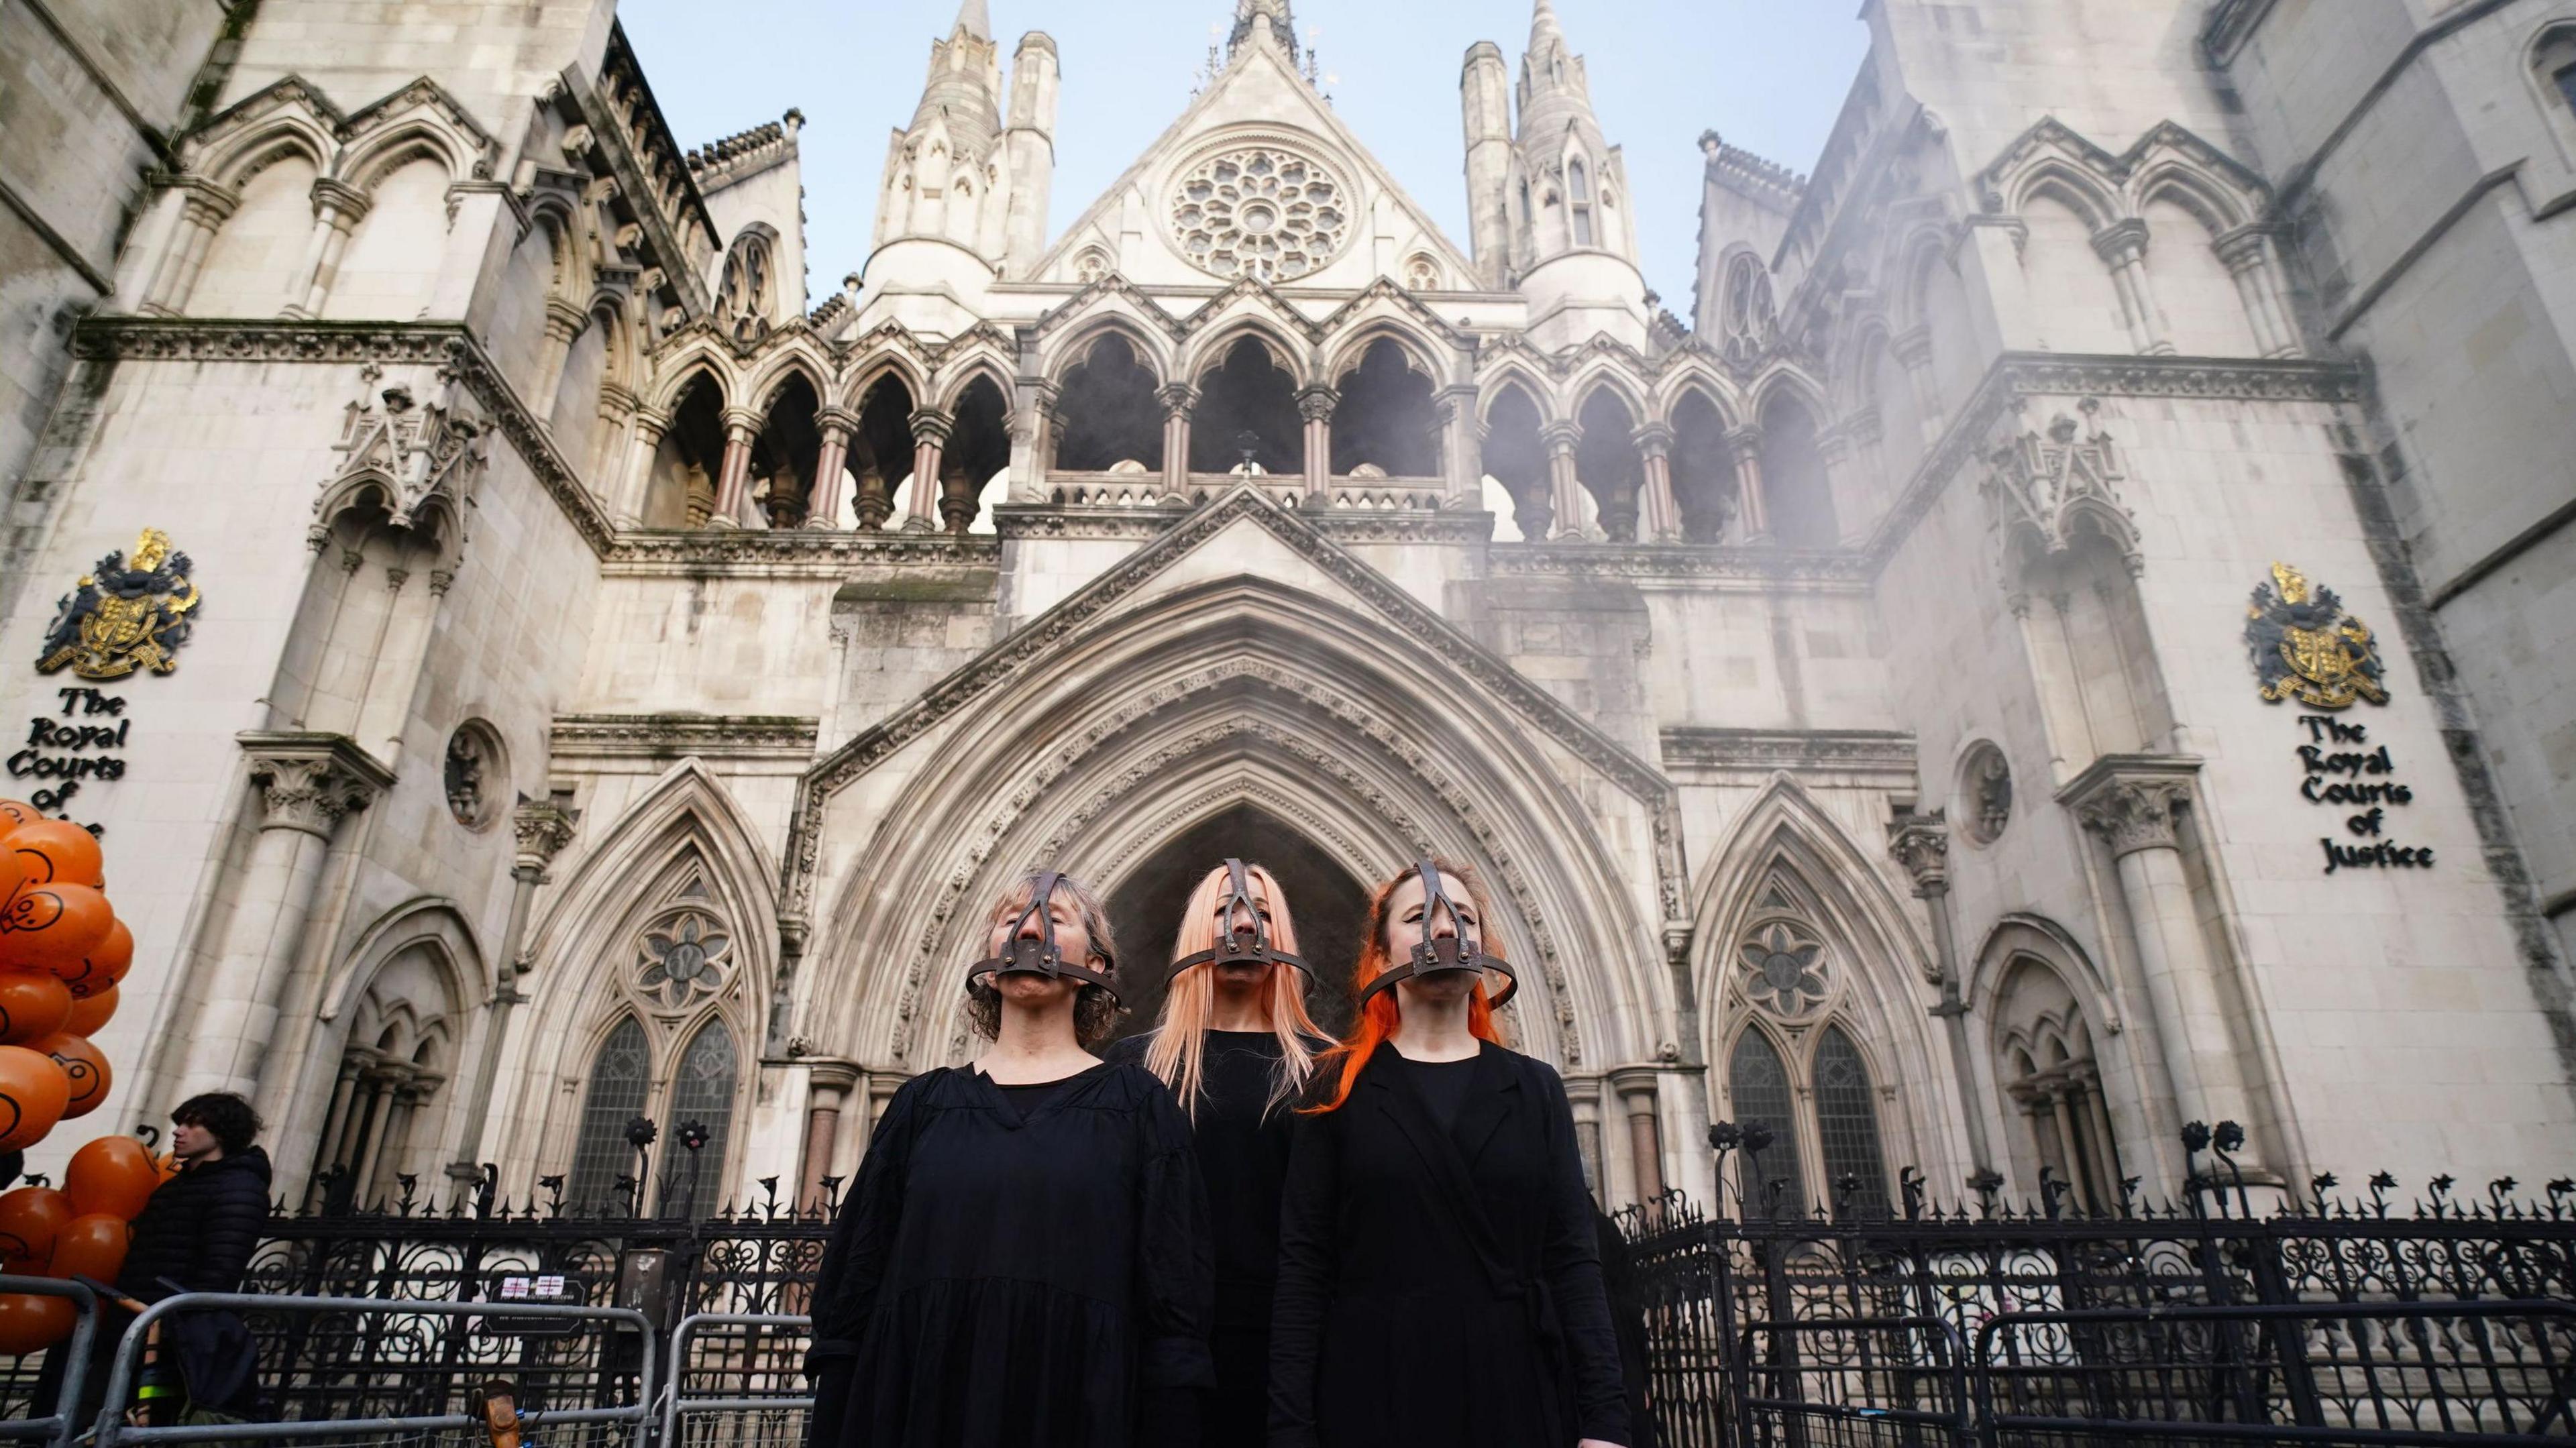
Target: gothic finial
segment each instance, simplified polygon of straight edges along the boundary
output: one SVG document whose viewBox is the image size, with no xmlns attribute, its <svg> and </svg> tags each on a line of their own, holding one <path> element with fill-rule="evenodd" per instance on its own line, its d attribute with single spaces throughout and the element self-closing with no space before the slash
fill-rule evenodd
<svg viewBox="0 0 2576 1448">
<path fill-rule="evenodd" d="M 1297 58 L 1298 50 L 1294 27 L 1291 0 L 1236 0 L 1236 16 L 1226 48 L 1228 56 L 1249 40 L 1258 24 L 1267 23 L 1274 38 L 1292 62 Z"/>
</svg>

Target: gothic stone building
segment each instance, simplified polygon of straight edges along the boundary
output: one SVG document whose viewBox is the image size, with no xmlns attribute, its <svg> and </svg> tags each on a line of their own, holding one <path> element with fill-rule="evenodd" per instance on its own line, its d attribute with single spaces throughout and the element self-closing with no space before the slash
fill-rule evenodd
<svg viewBox="0 0 2576 1448">
<path fill-rule="evenodd" d="M 697 1201 L 847 1175 L 896 1083 L 968 1053 L 958 986 L 986 902 L 1030 863 L 1059 863 L 1109 894 L 1147 1016 L 1182 890 L 1222 854 L 1264 858 L 1288 879 L 1314 955 L 1345 968 L 1365 886 L 1428 846 L 1477 864 L 1527 984 L 1509 1028 L 1567 1076 L 1602 1199 L 1708 1187 L 1712 1120 L 1769 1122 L 1786 1199 L 1885 1201 L 1906 1166 L 1951 1197 L 1984 1168 L 2027 1197 L 2048 1172 L 2090 1204 L 2176 1186 L 2184 1122 L 2242 1122 L 2256 1175 L 2556 1171 L 2575 1135 L 2567 922 L 2576 880 L 2576 555 L 2566 457 L 2576 424 L 2576 0 L 1869 0 L 1870 53 L 1809 175 L 1706 138 L 1700 268 L 1687 323 L 1645 289 L 1624 156 L 1596 121 L 1580 0 L 1540 1 L 1519 54 L 1479 43 L 1460 74 L 1468 234 L 1446 235 L 1331 109 L 1283 0 L 1245 0 L 1191 102 L 1104 195 L 1051 204 L 1058 87 L 1109 84 L 1112 59 L 997 39 L 978 0 L 932 43 L 919 111 L 889 139 L 866 270 L 816 301 L 801 226 L 802 167 L 797 114 L 691 150 L 671 133 L 606 0 L 498 6 L 291 0 L 29 0 L 0 43 L 7 554 L 0 564 L 0 703 L 31 730 L 6 789 L 103 828 L 113 896 L 141 947 L 108 1048 L 116 1130 L 209 1086 L 255 1096 L 294 1196 L 334 1169 L 369 1199 L 493 1162 L 511 1196 L 558 1172 L 587 1204 L 632 1168 L 624 1122 L 661 1122 L 660 1175 L 681 1189 L 677 1125 L 704 1123 Z M 59 600 L 108 567 L 143 601 L 198 590 L 166 672 L 54 649 Z"/>
</svg>

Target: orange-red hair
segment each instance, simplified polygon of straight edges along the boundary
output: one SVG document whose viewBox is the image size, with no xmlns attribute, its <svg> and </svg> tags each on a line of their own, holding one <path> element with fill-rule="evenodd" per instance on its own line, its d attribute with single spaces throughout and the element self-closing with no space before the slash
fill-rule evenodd
<svg viewBox="0 0 2576 1448">
<path fill-rule="evenodd" d="M 1402 1021 L 1397 988 L 1389 988 L 1369 998 L 1348 1036 L 1324 1057 L 1327 1062 L 1339 1060 L 1337 1078 L 1330 1098 L 1308 1109 L 1312 1113 L 1328 1113 L 1342 1106 L 1377 1047 L 1395 1035 Z M 1384 943 L 1389 904 L 1398 887 L 1417 874 L 1418 866 L 1409 866 L 1373 890 L 1351 988 L 1355 996 L 1390 965 Z M 1436 856 L 1429 862 L 1441 873 L 1464 882 L 1477 917 L 1485 952 L 1498 956 L 1504 953 L 1492 932 L 1489 905 L 1480 881 L 1470 867 Z M 1481 1040 L 1505 1044 L 1481 978 L 1468 999 L 1469 1032 Z"/>
</svg>

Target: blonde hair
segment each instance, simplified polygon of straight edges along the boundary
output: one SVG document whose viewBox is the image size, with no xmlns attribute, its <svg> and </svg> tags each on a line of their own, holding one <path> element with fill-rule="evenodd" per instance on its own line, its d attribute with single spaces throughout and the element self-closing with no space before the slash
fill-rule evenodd
<svg viewBox="0 0 2576 1448">
<path fill-rule="evenodd" d="M 1091 953 L 1114 974 L 1116 953 L 1110 918 L 1099 899 L 1087 885 L 1070 875 L 1059 875 L 1054 890 L 1072 903 L 1088 935 Z M 1074 1020 L 1078 1043 L 1087 1049 L 1111 1035 L 1121 1009 L 1113 992 L 1085 982 L 1077 993 Z M 1033 870 L 1023 873 L 997 901 L 989 913 L 977 949 L 982 950 L 992 931 L 1018 919 L 1034 902 L 1041 872 Z M 991 979 L 971 978 L 967 986 L 969 1023 L 976 1034 L 988 1040 L 997 1038 L 1000 1020 L 1000 994 Z"/>
<path fill-rule="evenodd" d="M 1155 1032 L 1145 1049 L 1144 1065 L 1173 1091 L 1192 1120 L 1204 1085 L 1205 1038 L 1215 1015 L 1214 963 L 1208 962 L 1181 972 L 1170 980 Z M 1291 966 L 1272 963 L 1265 985 L 1271 1027 L 1282 1049 L 1265 1113 L 1298 1093 L 1315 1070 L 1316 1052 L 1308 1042 L 1323 1035 L 1305 1009 L 1303 974 Z M 1229 871 L 1222 865 L 1208 873 L 1190 895 L 1173 950 L 1174 962 L 1217 947 L 1218 914 L 1228 887 Z M 1264 933 L 1273 951 L 1299 954 L 1293 922 L 1283 888 L 1264 866 L 1246 863 L 1245 874 L 1268 897 L 1270 916 Z"/>
</svg>

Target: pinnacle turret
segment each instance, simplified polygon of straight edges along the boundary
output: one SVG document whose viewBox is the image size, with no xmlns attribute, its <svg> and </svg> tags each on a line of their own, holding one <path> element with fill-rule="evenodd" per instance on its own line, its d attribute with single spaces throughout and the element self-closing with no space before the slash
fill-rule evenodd
<svg viewBox="0 0 2576 1448">
<path fill-rule="evenodd" d="M 1235 21 L 1226 47 L 1230 54 L 1249 40 L 1259 25 L 1266 24 L 1279 45 L 1292 60 L 1298 55 L 1291 0 L 1237 0 Z"/>
</svg>

